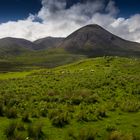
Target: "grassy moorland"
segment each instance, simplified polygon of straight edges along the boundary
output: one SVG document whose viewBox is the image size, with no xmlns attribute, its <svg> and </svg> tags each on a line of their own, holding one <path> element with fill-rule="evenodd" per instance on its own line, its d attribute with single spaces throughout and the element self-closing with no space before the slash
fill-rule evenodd
<svg viewBox="0 0 140 140">
<path fill-rule="evenodd" d="M 9 55 L 7 54 L 2 57 L 2 59 L 0 56 L 0 72 L 5 72 L 18 71 L 31 70 L 43 68 L 50 68 L 66 64 L 74 62 L 77 60 L 80 60 L 87 57 L 83 55 L 72 54 L 68 52 L 63 49 L 58 48 L 54 49 L 55 48 L 47 50 L 39 51 L 30 51 L 23 53 L 20 55 Z"/>
<path fill-rule="evenodd" d="M 0 75 L 0 140 L 23 140 L 27 139 L 36 140 L 106 140 L 140 140 L 140 64 L 140 60 L 133 58 L 105 57 L 97 58 L 82 60 L 75 63 L 57 67 L 56 68 L 39 70 L 27 72 L 4 73 Z"/>
</svg>

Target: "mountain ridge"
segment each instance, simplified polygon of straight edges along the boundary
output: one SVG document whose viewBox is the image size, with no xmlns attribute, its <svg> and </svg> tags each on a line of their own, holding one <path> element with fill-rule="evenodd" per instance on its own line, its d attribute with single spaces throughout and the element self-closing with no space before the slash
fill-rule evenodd
<svg viewBox="0 0 140 140">
<path fill-rule="evenodd" d="M 34 43 L 40 46 L 39 50 L 40 49 L 46 49 L 59 46 L 61 42 L 62 42 L 64 38 L 60 37 L 53 37 L 49 36 L 49 37 L 42 38 L 34 41 L 33 43 Z"/>
<path fill-rule="evenodd" d="M 140 57 L 140 43 L 129 41 L 115 35 L 111 33 L 102 27 L 96 24 L 91 24 L 83 27 L 75 31 L 71 34 L 65 38 L 59 37 L 47 37 L 36 40 L 32 42 L 28 40 L 20 38 L 15 38 L 9 37 L 1 39 L 0 40 L 0 54 L 6 54 L 6 53 L 15 55 L 19 55 L 27 51 L 35 51 L 46 50 L 52 48 L 61 48 L 69 52 L 70 53 L 83 54 L 89 57 L 108 56 L 129 56 Z"/>
<path fill-rule="evenodd" d="M 139 56 L 140 54 L 140 43 L 139 43 L 128 41 L 117 36 L 111 33 L 100 26 L 96 24 L 92 24 L 83 27 L 77 30 L 64 39 L 60 47 L 64 48 L 68 51 L 75 53 L 83 53 L 90 56 L 100 56 L 107 55 L 128 56 Z"/>
</svg>

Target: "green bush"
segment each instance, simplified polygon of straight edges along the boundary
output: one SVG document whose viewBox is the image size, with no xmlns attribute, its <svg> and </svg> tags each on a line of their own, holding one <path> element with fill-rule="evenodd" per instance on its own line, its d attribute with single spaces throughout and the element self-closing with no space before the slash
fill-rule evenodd
<svg viewBox="0 0 140 140">
<path fill-rule="evenodd" d="M 93 104 L 97 102 L 99 102 L 99 96 L 96 94 L 94 94 L 90 96 L 85 99 L 85 102 L 89 103 L 87 104 L 92 104 L 93 102 Z"/>
<path fill-rule="evenodd" d="M 53 116 L 51 119 L 52 125 L 54 125 L 56 127 L 63 127 L 68 124 L 70 123 L 69 115 L 68 112 L 64 112 L 62 113 L 56 115 L 58 116 Z"/>
<path fill-rule="evenodd" d="M 39 112 L 40 111 L 36 110 L 32 112 L 31 115 L 32 118 L 39 118 L 40 116 L 39 117 Z"/>
<path fill-rule="evenodd" d="M 22 122 L 18 122 L 17 125 L 17 130 L 20 131 L 25 131 L 25 127 L 23 123 Z"/>
<path fill-rule="evenodd" d="M 110 133 L 108 140 L 136 140 L 136 137 L 132 134 L 124 134 L 118 131 L 114 131 Z"/>
<path fill-rule="evenodd" d="M 22 119 L 23 122 L 27 122 L 27 123 L 31 122 L 30 118 L 29 117 L 29 112 L 28 114 L 27 112 L 23 114 Z"/>
<path fill-rule="evenodd" d="M 77 114 L 76 119 L 77 117 L 77 121 L 83 121 L 88 122 L 89 121 L 88 114 L 87 115 L 86 111 L 81 111 Z"/>
<path fill-rule="evenodd" d="M 73 129 L 69 129 L 67 133 L 67 137 L 66 140 L 95 140 L 97 134 L 95 130 L 94 132 L 94 129 L 89 127 L 87 128 L 85 128 L 78 130 L 77 134 Z"/>
<path fill-rule="evenodd" d="M 127 112 L 137 112 L 140 108 L 140 102 L 136 100 L 131 99 L 133 100 L 128 99 L 127 101 L 123 101 L 120 106 L 121 110 Z"/>
<path fill-rule="evenodd" d="M 62 110 L 55 109 L 53 110 L 49 110 L 48 114 L 48 118 L 51 120 L 52 119 L 61 113 L 62 113 Z"/>
<path fill-rule="evenodd" d="M 91 128 L 86 128 L 88 129 L 83 129 L 79 132 L 78 139 L 76 140 L 95 140 L 96 136 L 96 132 L 93 132 L 95 131 Z"/>
<path fill-rule="evenodd" d="M 6 112 L 6 116 L 9 118 L 17 118 L 17 110 L 14 108 L 9 108 L 11 109 L 7 109 Z"/>
<path fill-rule="evenodd" d="M 110 124 L 106 126 L 106 130 L 109 132 L 111 132 L 117 130 L 116 126 L 114 125 Z"/>
<path fill-rule="evenodd" d="M 8 106 L 12 106 L 20 104 L 19 103 L 19 101 L 15 98 L 13 98 L 9 100 L 8 105 Z"/>
<path fill-rule="evenodd" d="M 3 116 L 4 115 L 4 111 L 3 104 L 0 103 L 0 116 Z"/>
<path fill-rule="evenodd" d="M 33 124 L 29 125 L 28 130 L 27 128 L 28 137 L 33 139 L 36 140 L 45 140 L 45 136 L 43 131 L 42 128 L 43 127 L 42 124 L 38 123 L 39 124 Z"/>
<path fill-rule="evenodd" d="M 19 133 L 16 133 L 13 139 L 8 139 L 11 140 L 26 140 L 25 136 Z"/>
<path fill-rule="evenodd" d="M 107 112 L 106 108 L 102 106 L 103 107 L 99 107 L 96 111 L 97 118 L 100 118 L 98 119 L 105 117 L 107 117 Z"/>
<path fill-rule="evenodd" d="M 81 97 L 75 97 L 71 98 L 71 104 L 74 105 L 79 105 L 83 100 L 83 98 Z"/>
<path fill-rule="evenodd" d="M 46 117 L 48 114 L 48 110 L 45 108 L 44 108 L 40 110 L 40 114 L 42 117 Z"/>
<path fill-rule="evenodd" d="M 6 128 L 4 132 L 7 138 L 10 140 L 10 137 L 11 139 L 15 137 L 15 132 L 17 125 L 17 123 L 15 122 L 11 122 Z"/>
<path fill-rule="evenodd" d="M 71 129 L 68 129 L 65 140 L 77 140 L 77 135 L 75 134 L 75 130 L 73 128 L 69 128 Z"/>
</svg>

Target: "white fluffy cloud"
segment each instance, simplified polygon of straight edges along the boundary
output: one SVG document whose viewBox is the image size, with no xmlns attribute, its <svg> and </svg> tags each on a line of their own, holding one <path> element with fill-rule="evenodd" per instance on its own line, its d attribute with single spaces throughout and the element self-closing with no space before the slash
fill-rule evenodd
<svg viewBox="0 0 140 140">
<path fill-rule="evenodd" d="M 78 3 L 74 5 L 67 9 L 66 8 L 66 0 L 42 0 L 42 7 L 39 12 L 35 15 L 31 15 L 26 19 L 15 21 L 8 21 L 10 22 L 0 24 L 0 38 L 7 37 L 9 36 L 12 37 L 24 38 L 30 40 L 36 40 L 36 39 L 48 36 L 55 36 L 64 37 L 68 35 L 77 29 L 85 25 L 90 24 L 98 24 L 102 26 L 106 29 L 115 34 L 122 37 L 122 38 L 134 41 L 140 42 L 140 14 L 138 14 L 134 15 L 129 18 L 126 19 L 122 17 L 117 17 L 119 10 L 115 5 L 115 1 L 111 0 L 106 4 L 105 5 L 104 0 L 88 0 L 84 3 Z M 42 21 L 43 22 L 38 22 L 37 19 L 41 19 Z"/>
</svg>

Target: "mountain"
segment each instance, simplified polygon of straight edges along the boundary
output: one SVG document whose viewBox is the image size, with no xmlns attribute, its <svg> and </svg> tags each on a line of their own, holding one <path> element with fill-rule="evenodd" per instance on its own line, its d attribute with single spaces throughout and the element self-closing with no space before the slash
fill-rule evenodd
<svg viewBox="0 0 140 140">
<path fill-rule="evenodd" d="M 140 57 L 140 44 L 138 43 L 125 40 L 111 33 L 98 25 L 94 24 L 90 25 L 88 25 L 84 27 L 83 27 L 71 34 L 67 37 L 66 38 L 48 37 L 36 40 L 37 41 L 32 42 L 24 39 L 14 38 L 9 37 L 7 38 L 0 39 L 0 53 L 1 57 L 4 55 L 20 55 L 20 54 L 32 51 L 38 50 L 46 50 L 49 48 L 59 48 L 63 49 L 69 53 L 73 53 L 85 55 L 89 57 L 104 56 L 136 56 Z"/>
<path fill-rule="evenodd" d="M 85 54 L 89 56 L 104 56 L 108 55 L 119 56 L 140 56 L 140 44 L 138 43 L 125 40 L 115 35 L 114 35 L 101 27 L 98 25 L 94 24 L 92 25 L 88 25 L 84 27 L 81 28 L 70 35 L 66 38 L 64 40 L 59 47 L 65 48 L 68 51 L 74 53 L 80 53 Z"/>
<path fill-rule="evenodd" d="M 39 46 L 41 47 L 38 49 L 46 49 L 58 46 L 61 44 L 59 43 L 63 43 L 61 42 L 65 39 L 63 38 L 52 37 L 48 37 L 40 39 L 39 39 L 33 42 Z"/>
<path fill-rule="evenodd" d="M 38 48 L 39 46 L 29 41 L 24 39 L 16 38 L 7 37 L 7 38 L 0 39 L 0 54 L 3 55 L 19 55 L 25 52 L 33 51 L 34 50 Z"/>
</svg>

